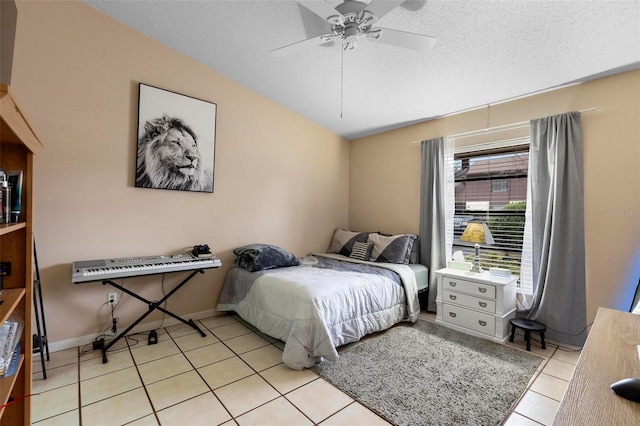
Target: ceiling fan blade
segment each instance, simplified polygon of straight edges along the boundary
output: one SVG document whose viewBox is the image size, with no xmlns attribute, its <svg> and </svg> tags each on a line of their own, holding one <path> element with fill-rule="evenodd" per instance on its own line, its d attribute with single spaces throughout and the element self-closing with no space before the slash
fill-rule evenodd
<svg viewBox="0 0 640 426">
<path fill-rule="evenodd" d="M 406 48 L 423 52 L 425 52 L 433 48 L 436 44 L 436 40 L 434 37 L 418 34 L 384 28 L 379 28 L 382 30 L 380 36 L 377 38 L 369 38 L 370 40 L 394 46 Z"/>
<path fill-rule="evenodd" d="M 400 4 L 406 0 L 374 0 L 364 9 L 371 12 L 376 16 L 378 20 L 388 13 Z"/>
<path fill-rule="evenodd" d="M 319 16 L 333 25 L 344 23 L 344 16 L 339 12 L 324 1 L 322 0 L 297 0 L 297 2 L 308 9 L 312 12 Z"/>
<path fill-rule="evenodd" d="M 327 34 L 308 39 L 298 42 L 279 48 L 270 51 L 271 56 L 280 57 L 296 53 L 306 49 L 310 47 L 330 42 L 334 40 L 336 36 L 332 34 Z"/>
</svg>

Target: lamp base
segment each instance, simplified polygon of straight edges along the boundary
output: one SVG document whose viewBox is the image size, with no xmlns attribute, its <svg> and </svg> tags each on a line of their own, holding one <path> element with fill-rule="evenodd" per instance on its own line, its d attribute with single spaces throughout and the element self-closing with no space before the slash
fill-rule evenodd
<svg viewBox="0 0 640 426">
<path fill-rule="evenodd" d="M 480 273 L 484 271 L 480 264 L 479 250 L 480 246 L 477 242 L 474 247 L 475 251 L 474 261 L 472 266 L 471 271 L 472 272 Z"/>
<path fill-rule="evenodd" d="M 470 270 L 472 272 L 480 273 L 484 272 L 484 270 L 479 264 L 474 261 Z"/>
</svg>

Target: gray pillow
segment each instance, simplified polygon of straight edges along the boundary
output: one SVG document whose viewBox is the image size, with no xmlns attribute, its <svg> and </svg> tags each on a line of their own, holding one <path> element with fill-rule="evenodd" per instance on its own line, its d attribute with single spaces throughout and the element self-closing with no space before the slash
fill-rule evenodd
<svg viewBox="0 0 640 426">
<path fill-rule="evenodd" d="M 417 236 L 412 234 L 405 234 L 390 236 L 372 233 L 368 238 L 369 243 L 373 244 L 373 247 L 370 260 L 377 262 L 393 263 L 398 264 L 408 264 L 413 246 Z"/>
<path fill-rule="evenodd" d="M 415 239 L 412 247 L 410 256 L 409 261 L 410 264 L 416 264 L 418 263 L 420 259 L 419 252 L 419 237 L 416 236 L 416 239 Z"/>
</svg>

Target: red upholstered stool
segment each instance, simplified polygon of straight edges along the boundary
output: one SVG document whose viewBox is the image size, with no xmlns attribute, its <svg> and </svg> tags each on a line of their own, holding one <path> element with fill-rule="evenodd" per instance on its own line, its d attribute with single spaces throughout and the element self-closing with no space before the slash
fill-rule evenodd
<svg viewBox="0 0 640 426">
<path fill-rule="evenodd" d="M 547 330 L 545 325 L 532 320 L 519 318 L 515 318 L 510 320 L 511 328 L 511 333 L 509 341 L 513 343 L 515 334 L 516 328 L 521 328 L 524 332 L 524 336 L 526 343 L 526 350 L 530 352 L 530 335 L 531 331 L 538 332 L 540 333 L 541 343 L 541 348 L 546 349 L 544 337 L 544 332 Z"/>
</svg>

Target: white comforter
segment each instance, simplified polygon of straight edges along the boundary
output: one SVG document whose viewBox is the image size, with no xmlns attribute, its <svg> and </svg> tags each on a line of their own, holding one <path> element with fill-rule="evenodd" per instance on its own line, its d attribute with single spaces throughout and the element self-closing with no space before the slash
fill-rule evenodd
<svg viewBox="0 0 640 426">
<path fill-rule="evenodd" d="M 385 329 L 405 319 L 415 322 L 418 318 L 419 308 L 415 275 L 408 266 L 392 264 L 359 261 L 338 255 L 321 254 L 331 258 L 369 264 L 393 270 L 402 278 L 402 287 L 386 277 L 366 273 L 337 271 L 306 266 L 292 267 L 269 271 L 255 280 L 249 289 L 234 289 L 247 295 L 233 303 L 219 303 L 217 311 L 234 311 L 265 334 L 286 341 L 282 359 L 288 367 L 295 369 L 309 368 L 324 358 L 333 361 L 338 359 L 337 346 L 356 341 L 367 334 Z M 230 291 L 226 282 L 224 291 Z"/>
</svg>

